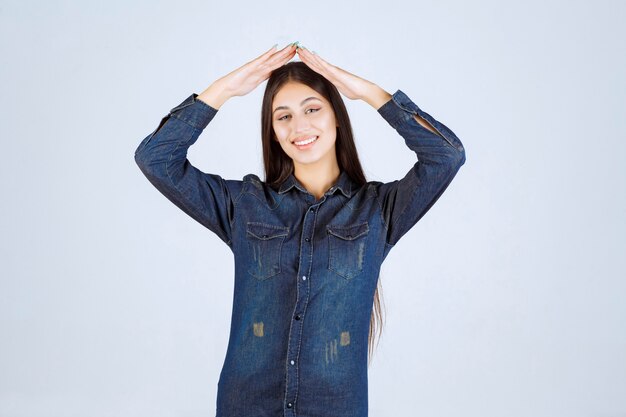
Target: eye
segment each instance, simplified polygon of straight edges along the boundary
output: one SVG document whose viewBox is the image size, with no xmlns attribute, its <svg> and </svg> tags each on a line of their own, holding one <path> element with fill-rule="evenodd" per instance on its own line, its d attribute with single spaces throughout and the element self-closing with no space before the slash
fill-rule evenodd
<svg viewBox="0 0 626 417">
<path fill-rule="evenodd" d="M 315 112 L 319 111 L 320 110 L 322 109 L 320 108 L 309 108 L 311 109 L 306 109 L 308 110 L 306 111 L 311 110 Z M 277 119 L 277 121 L 282 121 L 284 118 L 289 116 L 290 115 L 287 115 L 283 116 Z"/>
</svg>

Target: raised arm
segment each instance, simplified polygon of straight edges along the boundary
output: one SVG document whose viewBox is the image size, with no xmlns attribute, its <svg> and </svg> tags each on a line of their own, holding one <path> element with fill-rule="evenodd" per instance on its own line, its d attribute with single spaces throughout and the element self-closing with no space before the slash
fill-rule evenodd
<svg viewBox="0 0 626 417">
<path fill-rule="evenodd" d="M 274 47 L 255 59 L 247 63 L 216 81 L 199 95 L 194 93 L 164 116 L 155 130 L 141 141 L 135 152 L 135 161 L 144 175 L 160 192 L 183 211 L 220 237 L 219 238 L 231 247 L 232 240 L 231 227 L 237 201 L 243 189 L 243 180 L 226 180 L 216 174 L 206 174 L 191 164 L 187 157 L 189 147 L 194 144 L 204 129 L 215 116 L 222 104 L 231 97 L 246 94 L 267 78 L 273 69 L 284 64 L 296 53 L 292 44 L 276 52 Z"/>
<path fill-rule="evenodd" d="M 443 193 L 465 161 L 465 150 L 459 138 L 446 126 L 421 109 L 402 91 L 398 90 L 392 95 L 373 83 L 327 62 L 318 55 L 302 47 L 298 52 L 303 61 L 311 68 L 331 81 L 343 95 L 351 99 L 361 99 L 375 108 L 404 139 L 406 144 L 416 155 L 418 160 L 402 179 L 386 183 L 378 183 L 377 196 L 387 231 L 385 239 L 387 247 L 384 256 L 433 205 Z"/>
<path fill-rule="evenodd" d="M 377 110 L 381 108 L 384 103 L 388 102 L 393 96 L 386 91 L 375 84 L 372 84 L 368 90 L 363 95 L 362 99 L 373 107 Z M 443 136 L 436 131 L 425 119 L 418 114 L 414 114 L 415 120 L 421 125 L 432 132 L 438 134 L 443 137 Z"/>
<path fill-rule="evenodd" d="M 216 174 L 210 174 L 203 172 L 190 163 L 187 157 L 189 147 L 195 143 L 201 133 L 214 117 L 218 110 L 197 99 L 198 95 L 194 93 L 180 104 L 172 109 L 161 121 L 155 130 L 141 142 L 135 152 L 135 160 L 141 171 L 155 188 L 183 211 L 220 237 L 229 247 L 231 243 L 231 226 L 236 200 L 241 191 L 243 183 L 239 180 L 226 180 Z"/>
<path fill-rule="evenodd" d="M 378 109 L 379 114 L 403 137 L 406 144 L 416 155 L 417 161 L 402 179 L 380 184 L 378 188 L 378 198 L 387 230 L 386 244 L 391 247 L 418 222 L 440 197 L 454 178 L 459 169 L 465 162 L 465 150 L 459 138 L 446 126 L 421 109 L 401 90 L 397 90 L 390 99 Z M 430 127 L 424 126 L 422 122 L 426 122 Z"/>
</svg>

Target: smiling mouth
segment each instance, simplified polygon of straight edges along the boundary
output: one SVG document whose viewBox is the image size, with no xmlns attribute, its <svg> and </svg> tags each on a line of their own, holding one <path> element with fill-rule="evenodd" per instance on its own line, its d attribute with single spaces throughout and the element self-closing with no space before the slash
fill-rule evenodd
<svg viewBox="0 0 626 417">
<path fill-rule="evenodd" d="M 303 147 L 315 142 L 319 137 L 320 136 L 313 136 L 301 141 L 297 141 L 291 142 L 298 147 Z"/>
</svg>

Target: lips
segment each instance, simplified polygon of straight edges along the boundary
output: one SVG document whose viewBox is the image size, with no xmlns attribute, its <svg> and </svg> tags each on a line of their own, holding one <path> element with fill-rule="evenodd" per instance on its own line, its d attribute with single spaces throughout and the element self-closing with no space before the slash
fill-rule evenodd
<svg viewBox="0 0 626 417">
<path fill-rule="evenodd" d="M 292 141 L 293 144 L 297 143 L 295 142 L 300 142 L 311 139 L 312 138 L 316 138 L 319 136 L 315 135 L 310 135 L 306 136 L 303 136 L 296 138 L 293 140 Z"/>
<path fill-rule="evenodd" d="M 319 138 L 319 136 L 308 136 L 310 137 L 305 137 L 301 140 L 307 141 L 305 140 L 311 140 L 312 138 L 312 141 L 304 144 L 298 145 L 295 140 L 292 144 L 299 150 L 306 150 L 314 146 L 317 141 Z M 299 138 L 298 141 L 300 140 Z"/>
</svg>

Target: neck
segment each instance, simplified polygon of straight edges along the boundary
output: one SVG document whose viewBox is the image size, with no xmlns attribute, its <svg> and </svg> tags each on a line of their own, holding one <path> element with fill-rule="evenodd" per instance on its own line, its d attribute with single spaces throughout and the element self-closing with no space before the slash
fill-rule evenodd
<svg viewBox="0 0 626 417">
<path fill-rule="evenodd" d="M 296 165 L 294 168 L 294 175 L 298 180 L 307 190 L 309 192 L 314 195 L 316 199 L 320 199 L 328 189 L 336 183 L 341 173 L 339 168 L 335 161 L 335 163 L 324 167 L 309 165 Z"/>
</svg>

